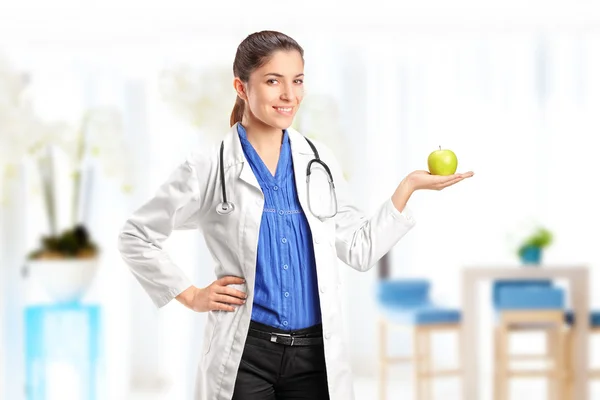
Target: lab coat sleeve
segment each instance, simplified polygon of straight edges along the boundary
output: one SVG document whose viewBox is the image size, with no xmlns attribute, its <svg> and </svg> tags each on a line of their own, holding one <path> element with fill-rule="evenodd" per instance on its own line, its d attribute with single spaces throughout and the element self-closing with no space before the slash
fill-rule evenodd
<svg viewBox="0 0 600 400">
<path fill-rule="evenodd" d="M 346 182 L 339 164 L 330 149 L 324 148 L 323 154 L 327 156 L 327 162 L 330 167 L 334 180 L 338 204 L 338 212 L 335 217 L 336 231 L 336 252 L 338 257 L 348 265 L 359 271 L 366 271 L 373 267 L 398 241 L 410 231 L 415 224 L 415 220 L 409 208 L 405 207 L 401 212 L 396 209 L 391 200 L 391 196 L 368 218 L 353 202 Z"/>
<path fill-rule="evenodd" d="M 130 268 L 134 276 L 148 294 L 155 305 L 159 308 L 165 305 L 187 288 L 191 286 L 191 282 L 181 269 L 172 261 L 167 251 L 163 249 L 163 245 L 173 231 L 179 229 L 193 229 L 199 226 L 200 205 L 201 197 L 198 176 L 198 158 L 191 155 L 175 169 L 164 183 L 160 186 L 155 195 L 133 213 L 125 223 L 118 238 L 118 247 L 123 259 Z"/>
</svg>

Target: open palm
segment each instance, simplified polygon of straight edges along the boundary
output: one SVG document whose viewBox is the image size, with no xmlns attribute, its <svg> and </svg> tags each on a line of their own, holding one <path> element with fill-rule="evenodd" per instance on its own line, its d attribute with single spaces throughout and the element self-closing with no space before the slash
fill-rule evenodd
<svg viewBox="0 0 600 400">
<path fill-rule="evenodd" d="M 428 189 L 431 190 L 441 190 L 457 183 L 467 178 L 471 177 L 475 174 L 471 171 L 464 173 L 457 173 L 447 176 L 433 175 L 429 172 L 424 170 L 418 170 L 410 173 L 406 178 L 407 181 L 414 190 Z"/>
</svg>

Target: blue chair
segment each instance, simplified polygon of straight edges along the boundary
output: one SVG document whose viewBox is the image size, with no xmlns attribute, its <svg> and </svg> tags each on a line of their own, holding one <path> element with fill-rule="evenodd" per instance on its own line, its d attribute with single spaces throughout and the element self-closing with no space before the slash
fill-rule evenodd
<svg viewBox="0 0 600 400">
<path fill-rule="evenodd" d="M 416 393 L 416 400 L 431 399 L 431 379 L 438 376 L 460 376 L 460 369 L 438 370 L 434 369 L 431 353 L 431 335 L 438 332 L 447 331 L 455 331 L 460 344 L 460 330 L 461 314 L 459 310 L 448 308 L 435 304 L 430 297 L 430 282 L 424 279 L 398 279 L 381 281 L 378 285 L 377 292 L 377 298 L 380 310 L 379 338 L 380 378 L 380 399 L 385 400 L 387 389 L 388 366 L 397 363 L 412 363 L 413 367 Z M 413 331 L 413 356 L 397 357 L 391 357 L 388 353 L 387 343 L 388 333 L 393 328 L 407 328 Z"/>
<path fill-rule="evenodd" d="M 500 304 L 500 295 L 502 291 L 506 288 L 546 288 L 553 287 L 553 282 L 549 280 L 497 280 L 493 282 L 492 297 L 493 308 L 497 311 L 502 308 L 505 308 L 506 304 Z M 506 292 L 504 292 L 504 298 L 506 298 Z"/>
<path fill-rule="evenodd" d="M 574 337 L 572 329 L 568 329 L 567 338 L 567 347 L 565 360 L 567 373 L 567 379 L 565 391 L 563 399 L 568 400 L 572 400 L 572 381 L 573 377 L 572 366 L 572 350 L 574 342 Z M 600 334 L 600 310 L 592 310 L 589 315 L 590 331 L 591 336 Z M 575 320 L 573 311 L 568 310 L 565 315 L 565 320 L 568 326 L 572 326 Z M 589 375 L 588 374 L 589 379 L 597 380 L 600 379 L 600 369 L 591 369 Z"/>
<path fill-rule="evenodd" d="M 510 377 L 544 377 L 548 379 L 549 385 L 549 394 L 564 393 L 567 375 L 565 361 L 567 333 L 564 322 L 565 295 L 563 290 L 553 286 L 552 281 L 496 281 L 493 288 L 493 301 L 497 319 L 494 335 L 494 358 L 495 362 L 494 395 L 495 400 L 506 400 L 509 396 L 508 391 Z M 540 331 L 546 335 L 547 351 L 542 355 L 535 354 L 519 355 L 510 354 L 509 347 L 510 333 L 524 331 Z M 511 367 L 511 361 L 541 359 L 546 364 L 544 368 L 536 370 L 529 368 L 524 371 Z"/>
</svg>

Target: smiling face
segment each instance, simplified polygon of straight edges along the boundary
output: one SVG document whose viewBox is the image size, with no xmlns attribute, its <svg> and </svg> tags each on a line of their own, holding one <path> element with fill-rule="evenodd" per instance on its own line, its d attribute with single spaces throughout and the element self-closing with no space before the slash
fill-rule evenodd
<svg viewBox="0 0 600 400">
<path fill-rule="evenodd" d="M 243 124 L 256 124 L 281 130 L 289 128 L 303 98 L 304 92 L 303 82 L 304 78 L 304 62 L 299 52 L 293 51 L 276 51 L 265 64 L 253 71 L 250 75 L 248 82 L 244 83 L 237 76 L 234 81 L 234 86 L 240 97 L 246 101 L 246 111 Z"/>
</svg>

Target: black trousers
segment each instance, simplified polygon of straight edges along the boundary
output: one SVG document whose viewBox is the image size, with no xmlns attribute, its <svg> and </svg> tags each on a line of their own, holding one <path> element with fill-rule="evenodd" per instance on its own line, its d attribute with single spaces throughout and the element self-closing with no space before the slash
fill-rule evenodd
<svg viewBox="0 0 600 400">
<path fill-rule="evenodd" d="M 304 346 L 291 346 L 275 343 L 248 335 L 242 357 L 236 381 L 232 400 L 329 400 L 323 344 Z M 321 326 L 295 331 L 294 334 L 314 337 L 321 336 Z M 258 329 L 266 332 L 289 333 L 284 331 L 251 321 L 250 329 Z"/>
</svg>

